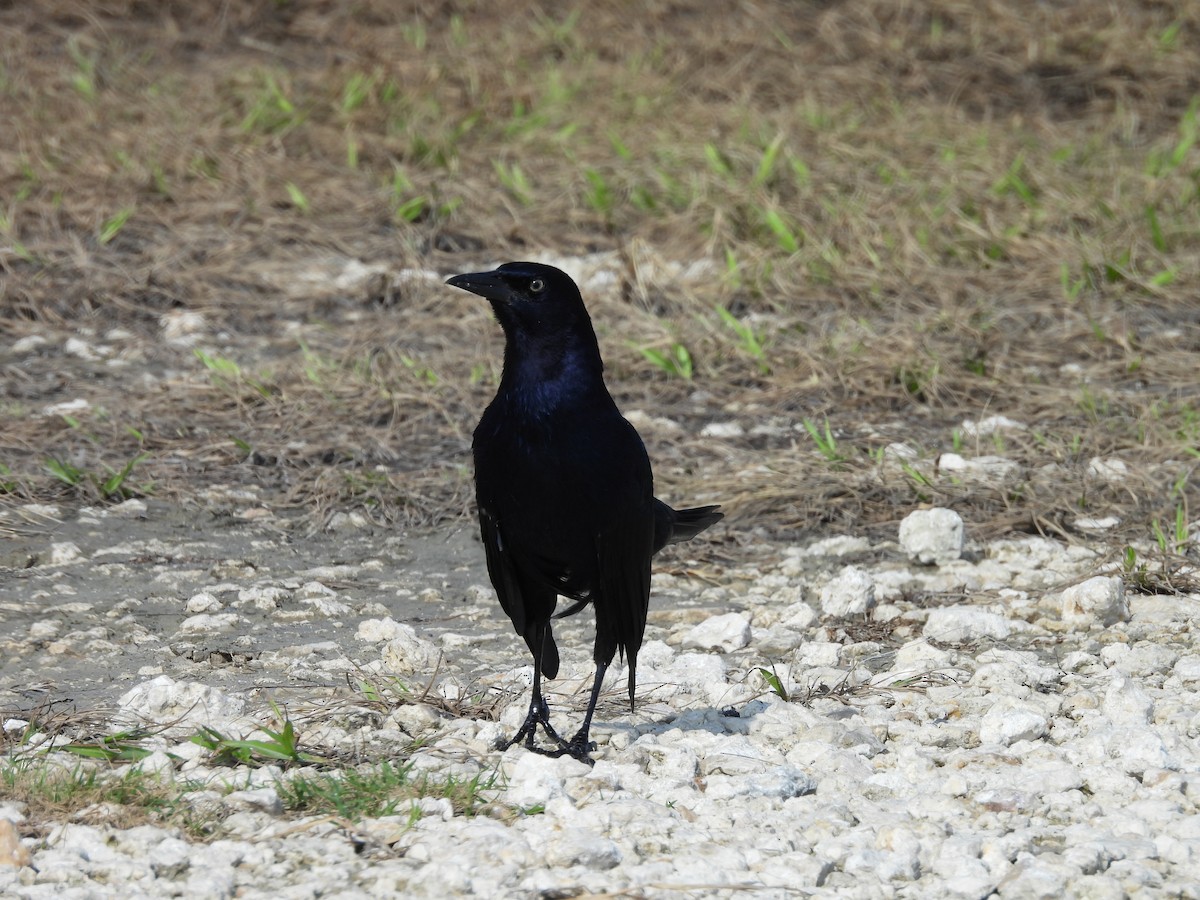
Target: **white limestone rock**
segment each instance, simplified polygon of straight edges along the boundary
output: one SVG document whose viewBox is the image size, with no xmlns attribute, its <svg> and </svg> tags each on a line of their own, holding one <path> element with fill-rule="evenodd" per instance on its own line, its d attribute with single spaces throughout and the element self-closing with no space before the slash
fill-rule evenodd
<svg viewBox="0 0 1200 900">
<path fill-rule="evenodd" d="M 32 334 L 21 338 L 13 342 L 10 347 L 11 351 L 14 355 L 28 355 L 47 345 L 49 342 L 45 336 L 38 334 Z"/>
<path fill-rule="evenodd" d="M 192 614 L 216 613 L 223 609 L 224 605 L 218 597 L 206 591 L 202 591 L 190 597 L 185 604 L 185 611 Z"/>
<path fill-rule="evenodd" d="M 1022 431 L 1028 429 L 1025 424 L 1002 415 L 993 415 L 982 419 L 977 422 L 973 420 L 964 420 L 962 424 L 962 433 L 968 437 L 979 437 L 988 436 L 1000 432 Z"/>
<path fill-rule="evenodd" d="M 1114 483 L 1118 483 L 1127 479 L 1129 472 L 1128 465 L 1121 459 L 1114 457 L 1094 457 L 1089 462 L 1087 468 L 1087 474 L 1094 478 Z"/>
<path fill-rule="evenodd" d="M 941 607 L 930 611 L 926 620 L 923 633 L 926 638 L 946 643 L 968 643 L 984 639 L 1005 640 L 1013 633 L 1012 622 L 1001 615 L 972 607 Z"/>
<path fill-rule="evenodd" d="M 1096 576 L 1062 590 L 1061 599 L 1062 621 L 1075 628 L 1107 627 L 1130 619 L 1130 610 L 1126 601 L 1123 580 L 1116 576 Z"/>
<path fill-rule="evenodd" d="M 701 430 L 701 437 L 722 438 L 734 438 L 741 437 L 744 433 L 744 428 L 738 422 L 713 422 L 704 426 Z"/>
<path fill-rule="evenodd" d="M 72 542 L 56 542 L 51 544 L 51 550 L 44 564 L 48 566 L 62 566 L 69 565 L 84 561 L 86 558 L 78 546 Z"/>
<path fill-rule="evenodd" d="M 1139 641 L 1131 646 L 1127 644 L 1112 644 L 1104 647 L 1101 652 L 1101 660 L 1107 665 L 1125 674 L 1146 679 L 1164 675 L 1171 671 L 1179 657 L 1178 652 L 1156 641 Z"/>
<path fill-rule="evenodd" d="M 982 717 L 979 730 L 980 741 L 984 744 L 998 744 L 1006 747 L 1018 741 L 1030 741 L 1039 739 L 1045 736 L 1048 730 L 1048 721 L 1046 716 L 1037 706 L 1007 697 L 1002 697 Z"/>
<path fill-rule="evenodd" d="M 131 498 L 111 507 L 109 511 L 112 515 L 120 518 L 143 519 L 147 517 L 147 506 L 145 502 L 136 498 Z"/>
<path fill-rule="evenodd" d="M 436 665 L 440 656 L 440 651 L 434 643 L 418 635 L 413 627 L 403 623 L 397 623 L 395 635 L 388 640 L 381 653 L 381 658 L 385 667 L 392 673 L 401 674 L 430 673 Z"/>
<path fill-rule="evenodd" d="M 162 334 L 167 343 L 182 347 L 191 347 L 199 342 L 203 334 L 208 328 L 208 322 L 204 314 L 195 311 L 179 309 L 170 311 L 161 316 L 159 322 Z"/>
<path fill-rule="evenodd" d="M 1013 460 L 993 455 L 966 458 L 956 453 L 947 452 L 940 455 L 937 461 L 938 472 L 956 477 L 963 481 L 989 483 L 1001 483 L 1017 476 L 1020 471 L 1020 464 Z"/>
<path fill-rule="evenodd" d="M 403 625 L 390 617 L 379 619 L 371 618 L 361 621 L 355 633 L 356 640 L 369 643 L 378 643 L 401 637 L 410 626 Z"/>
<path fill-rule="evenodd" d="M 952 665 L 954 657 L 950 652 L 930 645 L 928 641 L 923 639 L 915 639 L 904 644 L 896 650 L 892 672 L 899 674 L 913 674 L 945 669 Z"/>
<path fill-rule="evenodd" d="M 337 533 L 360 531 L 367 529 L 371 526 L 370 520 L 359 511 L 344 512 L 338 511 L 331 516 L 326 526 L 327 531 Z"/>
<path fill-rule="evenodd" d="M 132 688 L 117 701 L 122 714 L 138 722 L 172 726 L 168 733 L 177 733 L 203 725 L 219 728 L 242 715 L 245 709 L 245 702 L 242 697 L 228 694 L 214 687 L 194 682 L 176 681 L 166 674 Z"/>
<path fill-rule="evenodd" d="M 860 567 L 851 565 L 844 568 L 820 589 L 819 598 L 822 612 L 827 616 L 841 618 L 866 614 L 875 606 L 875 584 L 869 573 Z"/>
<path fill-rule="evenodd" d="M 1182 683 L 1190 686 L 1200 682 L 1200 655 L 1189 654 L 1181 657 L 1177 660 L 1172 670 L 1172 675 Z"/>
<path fill-rule="evenodd" d="M 964 530 L 962 517 L 953 510 L 941 508 L 914 510 L 902 520 L 899 529 L 899 540 L 901 548 L 914 560 L 923 565 L 942 565 L 961 558 L 964 541 Z"/>
<path fill-rule="evenodd" d="M 1114 724 L 1120 727 L 1135 729 L 1145 727 L 1151 720 L 1154 709 L 1154 702 L 1144 689 L 1134 679 L 1118 673 L 1114 674 L 1103 696 L 1101 707 L 1102 713 Z"/>
<path fill-rule="evenodd" d="M 237 606 L 248 610 L 270 612 L 283 607 L 289 602 L 292 596 L 292 592 L 280 586 L 262 585 L 255 585 L 238 591 Z"/>
<path fill-rule="evenodd" d="M 685 649 L 731 652 L 749 645 L 751 638 L 751 627 L 747 618 L 741 613 L 729 613 L 711 617 L 697 624 L 684 635 L 681 646 Z"/>
<path fill-rule="evenodd" d="M 827 641 L 807 641 L 799 648 L 797 654 L 797 662 L 806 667 L 834 667 L 840 664 L 843 648 L 840 643 Z"/>
<path fill-rule="evenodd" d="M 509 754 L 516 757 L 512 766 L 508 771 L 508 781 L 503 795 L 506 802 L 518 807 L 528 807 L 544 805 L 553 798 L 566 796 L 565 781 L 571 777 L 580 777 L 591 773 L 589 766 L 568 756 L 549 757 L 531 753 L 521 748 L 511 748 Z"/>
<path fill-rule="evenodd" d="M 789 548 L 785 553 L 785 558 L 824 557 L 838 557 L 868 552 L 871 544 L 865 538 L 841 535 L 831 537 L 820 539 L 802 547 Z"/>
<path fill-rule="evenodd" d="M 234 613 L 200 613 L 186 618 L 179 624 L 177 634 L 181 636 L 214 634 L 230 632 L 237 629 L 241 621 L 239 616 Z"/>
</svg>

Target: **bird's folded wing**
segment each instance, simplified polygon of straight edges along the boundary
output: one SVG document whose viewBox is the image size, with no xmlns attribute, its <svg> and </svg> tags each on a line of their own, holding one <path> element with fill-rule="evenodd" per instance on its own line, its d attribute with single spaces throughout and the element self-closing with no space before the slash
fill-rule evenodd
<svg viewBox="0 0 1200 900">
<path fill-rule="evenodd" d="M 599 583 L 594 595 L 597 616 L 598 646 L 618 647 L 633 663 L 642 641 L 648 608 L 653 534 L 653 520 L 645 515 L 640 522 L 606 529 L 597 536 L 596 543 Z"/>
<path fill-rule="evenodd" d="M 502 538 L 498 521 L 490 512 L 481 508 L 479 512 L 481 535 L 485 549 L 487 568 L 502 608 L 509 617 L 517 633 L 524 634 L 526 628 L 525 611 L 521 590 L 513 560 Z"/>
</svg>

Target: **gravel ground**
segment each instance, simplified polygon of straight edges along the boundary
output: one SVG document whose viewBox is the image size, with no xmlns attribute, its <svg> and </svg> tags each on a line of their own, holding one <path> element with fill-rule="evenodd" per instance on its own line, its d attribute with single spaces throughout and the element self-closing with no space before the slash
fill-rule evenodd
<svg viewBox="0 0 1200 900">
<path fill-rule="evenodd" d="M 490 746 L 522 719 L 530 670 L 488 590 L 472 534 L 387 536 L 354 517 L 342 517 L 331 534 L 303 537 L 249 503 L 221 525 L 177 510 L 134 503 L 108 511 L 8 510 L 8 525 L 41 521 L 16 547 L 29 564 L 3 581 L 3 703 L 11 709 L 104 709 L 114 729 L 136 722 L 170 723 L 141 767 L 164 779 L 202 784 L 188 799 L 219 811 L 223 836 L 208 843 L 189 842 L 178 829 L 30 822 L 24 805 L 0 798 L 0 873 L 0 895 L 24 898 L 142 897 L 625 896 L 1065 897 L 1200 896 L 1198 597 L 1130 594 L 1094 551 L 1035 537 L 976 545 L 955 513 L 926 510 L 906 519 L 894 544 L 837 536 L 808 546 L 747 546 L 740 566 L 694 565 L 672 556 L 659 565 L 634 714 L 620 702 L 622 671 L 613 672 L 598 715 L 596 766 Z M 357 822 L 282 814 L 277 768 L 219 768 L 188 738 L 201 723 L 240 736 L 269 721 L 267 699 L 283 702 L 309 744 L 350 757 L 385 759 L 419 741 L 410 759 L 433 779 L 496 773 L 494 815 L 458 816 L 447 799 L 424 798 L 400 815 Z M 590 674 L 590 621 L 565 622 L 563 674 L 549 698 L 561 731 L 577 720 Z M 421 680 L 433 700 L 366 717 L 347 699 L 346 674 Z M 494 700 L 451 715 L 452 702 L 477 694 Z M 772 669 L 780 690 L 770 691 L 757 668 Z M 152 592 L 128 595 L 133 575 Z M 9 735 L 25 726 L 10 712 Z"/>
</svg>

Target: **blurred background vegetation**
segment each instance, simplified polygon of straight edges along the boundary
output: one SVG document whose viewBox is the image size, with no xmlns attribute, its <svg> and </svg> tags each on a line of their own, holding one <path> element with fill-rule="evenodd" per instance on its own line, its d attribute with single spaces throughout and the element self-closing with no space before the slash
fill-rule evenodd
<svg viewBox="0 0 1200 900">
<path fill-rule="evenodd" d="M 664 495 L 728 503 L 731 527 L 791 539 L 810 530 L 889 529 L 916 504 L 958 507 L 978 536 L 1026 530 L 1091 541 L 1096 518 L 1119 519 L 1101 535 L 1175 556 L 1194 550 L 1192 474 L 1200 441 L 1200 147 L 1200 8 L 1188 2 L 1064 3 L 863 0 L 726 4 L 470 2 L 41 2 L 0 8 L 0 365 L 4 370 L 0 500 L 94 501 L 147 493 L 221 508 L 234 484 L 270 507 L 321 516 L 350 505 L 389 520 L 432 523 L 470 507 L 469 432 L 496 383 L 500 338 L 486 311 L 433 278 L 517 257 L 569 262 L 580 269 L 617 397 L 647 439 Z M 968 460 L 966 469 L 942 466 L 945 453 Z"/>
</svg>

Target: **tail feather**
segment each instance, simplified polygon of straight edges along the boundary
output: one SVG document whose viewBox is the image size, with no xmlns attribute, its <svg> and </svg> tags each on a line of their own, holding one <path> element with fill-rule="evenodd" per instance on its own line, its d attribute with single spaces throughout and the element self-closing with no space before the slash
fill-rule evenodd
<svg viewBox="0 0 1200 900">
<path fill-rule="evenodd" d="M 689 540 L 720 520 L 725 516 L 717 505 L 701 507 L 684 509 L 675 511 L 675 521 L 670 542 L 679 542 Z"/>
<path fill-rule="evenodd" d="M 655 503 L 655 553 L 670 543 L 676 543 L 689 540 L 722 519 L 724 515 L 716 505 L 676 510 L 656 498 Z"/>
<path fill-rule="evenodd" d="M 637 654 L 632 648 L 627 655 L 628 659 L 628 692 L 631 714 L 635 709 L 636 668 L 636 660 Z"/>
</svg>

